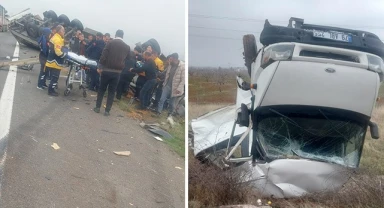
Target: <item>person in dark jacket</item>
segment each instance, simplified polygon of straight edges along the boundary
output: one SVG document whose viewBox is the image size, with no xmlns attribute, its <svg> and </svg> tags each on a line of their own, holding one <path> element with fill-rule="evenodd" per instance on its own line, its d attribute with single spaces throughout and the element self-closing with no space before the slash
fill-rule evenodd
<svg viewBox="0 0 384 208">
<path fill-rule="evenodd" d="M 87 54 L 89 59 L 94 60 L 97 62 L 98 62 L 100 58 L 102 53 L 105 46 L 105 42 L 103 40 L 103 36 L 101 33 L 97 33 L 96 37 L 96 41 L 91 45 L 90 45 L 86 51 Z M 97 67 L 90 67 L 89 78 L 90 76 L 91 82 L 89 88 L 90 90 L 97 91 L 99 87 L 99 74 L 97 71 Z"/>
<path fill-rule="evenodd" d="M 119 81 L 116 92 L 116 99 L 120 100 L 123 93 L 126 93 L 129 89 L 130 82 L 131 82 L 135 75 L 136 74 L 130 71 L 131 68 L 135 68 L 136 59 L 135 58 L 134 52 L 131 52 L 131 53 L 130 57 L 126 60 L 125 61 L 125 66 L 122 72 L 121 72 Z"/>
<path fill-rule="evenodd" d="M 94 36 L 90 34 L 91 35 L 88 35 L 87 43 L 85 47 L 86 51 L 85 49 L 85 56 L 88 57 L 87 49 L 92 45 L 93 45 L 94 42 L 95 44 Z"/>
<path fill-rule="evenodd" d="M 44 89 L 48 87 L 46 84 L 46 79 L 48 75 L 48 70 L 45 70 L 45 66 L 47 59 L 49 51 L 49 39 L 51 34 L 51 30 L 49 28 L 45 28 L 44 27 L 42 36 L 40 37 L 38 41 L 40 49 L 39 59 L 41 67 L 39 77 L 37 89 Z"/>
<path fill-rule="evenodd" d="M 98 92 L 96 106 L 93 110 L 97 113 L 99 113 L 105 91 L 106 91 L 108 87 L 108 94 L 106 106 L 104 115 L 109 117 L 110 111 L 112 106 L 121 72 L 125 66 L 125 60 L 129 59 L 130 53 L 130 48 L 123 40 L 124 32 L 121 30 L 117 30 L 115 38 L 106 45 L 103 51 L 99 61 L 99 65 L 98 72 L 101 74 L 100 79 L 100 86 Z"/>
<path fill-rule="evenodd" d="M 140 98 L 140 109 L 144 110 L 148 108 L 150 104 L 150 100 L 152 93 L 153 90 L 156 84 L 156 65 L 154 61 L 150 52 L 147 51 L 143 53 L 144 63 L 143 67 L 138 69 L 131 69 L 132 72 L 139 73 L 145 72 L 145 75 L 146 81 L 142 89 L 141 90 L 139 100 Z"/>
<path fill-rule="evenodd" d="M 78 29 L 74 34 L 74 35 L 70 40 L 70 47 L 71 51 L 77 54 L 79 53 L 80 47 L 80 42 L 79 37 L 81 33 L 80 29 L 79 31 Z"/>
</svg>

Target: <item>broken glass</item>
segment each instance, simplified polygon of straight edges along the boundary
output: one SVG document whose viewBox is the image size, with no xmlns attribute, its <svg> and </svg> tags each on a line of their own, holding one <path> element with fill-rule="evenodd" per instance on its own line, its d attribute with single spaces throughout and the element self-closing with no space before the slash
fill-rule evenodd
<svg viewBox="0 0 384 208">
<path fill-rule="evenodd" d="M 265 117 L 257 122 L 258 127 L 256 134 L 261 146 L 265 151 L 268 158 L 302 158 L 326 162 L 334 163 L 349 167 L 357 167 L 359 163 L 359 158 L 361 154 L 365 133 L 365 129 L 364 125 L 354 122 L 350 120 L 342 119 L 329 118 L 319 110 L 318 116 L 302 115 L 286 116 L 276 111 L 274 116 Z"/>
</svg>

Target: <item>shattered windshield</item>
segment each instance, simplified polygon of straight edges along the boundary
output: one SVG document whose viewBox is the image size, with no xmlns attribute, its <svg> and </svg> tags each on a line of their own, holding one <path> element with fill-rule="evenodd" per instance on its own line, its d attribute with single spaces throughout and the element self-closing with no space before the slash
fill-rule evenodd
<svg viewBox="0 0 384 208">
<path fill-rule="evenodd" d="M 267 116 L 257 122 L 258 127 L 256 134 L 261 145 L 269 158 L 285 158 L 296 157 L 335 163 L 350 167 L 356 167 L 358 166 L 365 134 L 365 126 L 347 119 L 338 119 L 334 117 L 330 118 L 319 110 L 319 114 L 297 114 L 285 116 L 277 111 L 270 109 L 275 115 Z"/>
</svg>

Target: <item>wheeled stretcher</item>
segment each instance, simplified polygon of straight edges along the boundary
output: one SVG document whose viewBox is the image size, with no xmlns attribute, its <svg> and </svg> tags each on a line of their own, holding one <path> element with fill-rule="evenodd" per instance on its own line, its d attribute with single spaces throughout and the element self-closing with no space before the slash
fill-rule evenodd
<svg viewBox="0 0 384 208">
<path fill-rule="evenodd" d="M 86 84 L 85 74 L 83 70 L 86 70 L 90 68 L 88 67 L 97 67 L 97 62 L 93 60 L 88 59 L 84 56 L 80 56 L 72 52 L 68 52 L 67 62 L 69 66 L 69 70 L 68 75 L 66 81 L 66 90 L 65 90 L 63 95 L 68 96 L 73 88 L 73 84 L 75 83 L 79 83 L 79 89 L 84 91 L 83 92 L 83 97 L 87 97 Z M 76 77 L 79 71 L 81 72 L 79 77 Z"/>
</svg>

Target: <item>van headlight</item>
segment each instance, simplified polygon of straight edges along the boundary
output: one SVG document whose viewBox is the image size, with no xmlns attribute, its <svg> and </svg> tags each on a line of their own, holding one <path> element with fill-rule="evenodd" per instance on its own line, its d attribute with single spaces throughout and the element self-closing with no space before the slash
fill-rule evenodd
<svg viewBox="0 0 384 208">
<path fill-rule="evenodd" d="M 293 44 L 278 44 L 280 45 L 273 46 L 264 51 L 262 58 L 261 65 L 262 68 L 265 68 L 272 63 L 276 61 L 284 61 L 291 60 L 293 53 L 295 45 Z"/>
<path fill-rule="evenodd" d="M 378 73 L 380 78 L 380 82 L 382 82 L 384 78 L 384 63 L 382 59 L 383 58 L 381 58 L 374 56 L 368 54 L 367 56 L 368 60 L 368 70 Z"/>
</svg>

